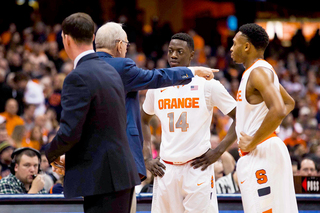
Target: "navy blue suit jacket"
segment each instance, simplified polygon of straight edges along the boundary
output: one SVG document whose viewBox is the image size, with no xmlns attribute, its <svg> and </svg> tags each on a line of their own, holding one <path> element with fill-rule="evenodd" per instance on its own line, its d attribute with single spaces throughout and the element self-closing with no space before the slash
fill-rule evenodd
<svg viewBox="0 0 320 213">
<path fill-rule="evenodd" d="M 61 103 L 63 109 L 60 122 L 60 127 L 54 139 L 47 145 L 45 150 L 47 158 L 51 162 L 64 153 L 66 158 L 65 165 L 66 170 L 64 182 L 64 193 L 66 197 L 87 196 L 109 193 L 131 188 L 140 183 L 140 179 L 137 172 L 129 146 L 126 135 L 125 91 L 120 76 L 116 70 L 98 57 L 96 53 L 92 53 L 81 58 L 76 67 L 65 79 L 61 95 L 62 97 Z"/>
<path fill-rule="evenodd" d="M 122 79 L 126 94 L 126 100 L 127 127 L 126 131 L 129 143 L 139 174 L 146 177 L 146 170 L 142 151 L 143 145 L 143 139 L 141 127 L 140 107 L 139 102 L 138 90 L 151 89 L 176 85 L 189 84 L 193 75 L 191 70 L 185 67 L 166 68 L 162 69 L 146 70 L 137 67 L 135 62 L 128 58 L 113 58 L 111 55 L 104 52 L 97 52 L 98 56 L 117 70 Z"/>
</svg>

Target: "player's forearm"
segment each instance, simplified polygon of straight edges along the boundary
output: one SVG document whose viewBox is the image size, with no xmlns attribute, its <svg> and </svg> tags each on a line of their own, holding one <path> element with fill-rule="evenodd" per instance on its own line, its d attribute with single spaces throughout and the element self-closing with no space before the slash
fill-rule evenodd
<svg viewBox="0 0 320 213">
<path fill-rule="evenodd" d="M 151 133 L 149 125 L 145 123 L 142 123 L 142 131 L 144 140 L 143 145 L 143 151 L 144 159 L 145 161 L 149 159 L 152 159 L 152 155 L 151 142 Z"/>
<path fill-rule="evenodd" d="M 217 153 L 219 153 L 221 155 L 236 141 L 237 137 L 235 129 L 235 122 L 234 120 L 228 131 L 225 137 L 224 138 L 215 149 L 216 149 Z"/>
</svg>

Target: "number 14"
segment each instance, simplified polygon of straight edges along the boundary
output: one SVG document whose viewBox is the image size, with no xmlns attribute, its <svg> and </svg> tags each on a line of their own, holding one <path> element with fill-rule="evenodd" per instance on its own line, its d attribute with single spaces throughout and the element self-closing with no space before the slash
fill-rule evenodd
<svg viewBox="0 0 320 213">
<path fill-rule="evenodd" d="M 178 120 L 175 125 L 175 128 L 181 128 L 182 133 L 183 132 L 186 132 L 189 127 L 189 124 L 187 122 L 187 112 L 182 112 L 181 115 L 180 115 Z M 173 113 L 168 113 L 167 116 L 169 119 L 169 130 L 170 132 L 174 132 L 174 113 L 172 112 Z"/>
</svg>

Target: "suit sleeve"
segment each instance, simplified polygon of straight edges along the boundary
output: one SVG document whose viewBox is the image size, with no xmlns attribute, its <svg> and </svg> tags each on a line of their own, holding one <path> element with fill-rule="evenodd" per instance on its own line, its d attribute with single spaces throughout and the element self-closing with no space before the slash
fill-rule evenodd
<svg viewBox="0 0 320 213">
<path fill-rule="evenodd" d="M 128 92 L 141 90 L 148 89 L 152 89 L 170 86 L 175 85 L 181 85 L 190 83 L 192 78 L 194 76 L 189 68 L 185 67 L 163 68 L 161 69 L 145 70 L 137 67 L 134 61 L 130 59 L 127 59 L 124 64 L 123 71 L 124 72 L 120 73 L 126 90 Z"/>
<path fill-rule="evenodd" d="M 70 73 L 67 77 L 64 82 L 63 88 L 61 96 L 61 103 L 63 110 L 61 116 L 60 124 L 60 128 L 52 142 L 47 145 L 45 151 L 48 161 L 51 162 L 68 151 L 80 140 L 83 126 L 90 106 L 91 96 L 88 87 L 78 74 L 74 73 Z"/>
</svg>

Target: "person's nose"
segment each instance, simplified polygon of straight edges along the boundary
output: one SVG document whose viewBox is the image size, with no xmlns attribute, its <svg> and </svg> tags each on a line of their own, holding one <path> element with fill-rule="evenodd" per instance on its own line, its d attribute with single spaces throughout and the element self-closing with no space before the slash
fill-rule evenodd
<svg viewBox="0 0 320 213">
<path fill-rule="evenodd" d="M 175 51 L 174 50 L 171 56 L 172 59 L 177 59 L 178 57 L 177 56 L 177 52 Z"/>
</svg>

